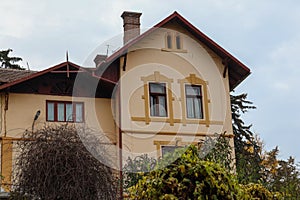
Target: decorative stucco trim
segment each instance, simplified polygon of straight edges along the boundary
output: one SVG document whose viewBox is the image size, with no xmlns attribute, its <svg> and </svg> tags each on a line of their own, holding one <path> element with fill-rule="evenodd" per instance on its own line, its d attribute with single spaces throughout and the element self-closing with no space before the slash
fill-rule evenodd
<svg viewBox="0 0 300 200">
<path fill-rule="evenodd" d="M 182 104 L 182 121 L 183 125 L 186 125 L 188 123 L 194 123 L 205 124 L 208 128 L 210 124 L 210 120 L 208 104 L 210 101 L 208 98 L 208 91 L 207 87 L 208 83 L 195 75 L 196 74 L 190 74 L 190 76 L 185 78 L 177 81 L 180 83 L 181 96 Z M 203 119 L 191 119 L 187 118 L 186 113 L 186 107 L 185 88 L 185 84 L 198 85 L 202 86 L 203 99 L 202 100 L 204 110 L 203 115 Z"/>
</svg>

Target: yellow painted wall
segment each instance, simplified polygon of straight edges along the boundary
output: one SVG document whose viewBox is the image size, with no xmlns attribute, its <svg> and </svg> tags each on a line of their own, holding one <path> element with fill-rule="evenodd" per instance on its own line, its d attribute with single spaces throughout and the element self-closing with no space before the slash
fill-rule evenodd
<svg viewBox="0 0 300 200">
<path fill-rule="evenodd" d="M 5 191 L 9 191 L 10 186 L 11 182 L 11 178 L 12 162 L 13 145 L 13 141 L 9 139 L 3 139 L 1 142 L 1 174 L 3 177 L 3 179 L 1 181 L 1 186 Z"/>
<path fill-rule="evenodd" d="M 213 52 L 201 43 L 197 41 L 183 29 L 175 25 L 171 25 L 166 29 L 160 29 L 142 39 L 142 40 L 129 49 L 126 62 L 126 71 L 121 70 L 121 94 L 122 98 L 121 102 L 122 112 L 122 130 L 130 134 L 124 136 L 123 142 L 129 152 L 152 151 L 157 148 L 152 142 L 158 138 L 167 141 L 171 141 L 180 136 L 183 141 L 196 142 L 201 136 L 224 132 L 232 136 L 231 112 L 230 105 L 229 82 L 228 75 L 223 79 L 223 73 L 224 67 L 220 58 Z M 217 123 L 211 123 L 208 127 L 204 124 L 192 123 L 184 125 L 180 122 L 173 125 L 167 122 L 154 122 L 152 121 L 148 124 L 143 121 L 132 120 L 132 117 L 145 117 L 145 111 L 144 88 L 142 78 L 158 72 L 165 77 L 172 79 L 171 87 L 172 91 L 172 102 L 174 118 L 180 120 L 182 117 L 182 104 L 180 84 L 178 80 L 183 79 L 191 74 L 194 74 L 208 83 L 209 112 L 210 120 Z M 165 49 L 165 36 L 167 32 L 180 33 L 183 41 L 183 51 L 169 51 Z M 141 139 L 147 134 L 147 139 Z M 155 120 L 155 116 L 150 118 Z M 190 135 L 194 135 L 192 140 Z M 120 65 L 123 66 L 123 61 Z"/>
<path fill-rule="evenodd" d="M 31 130 L 33 120 L 36 113 L 39 109 L 41 113 L 38 119 L 35 124 L 35 130 L 44 126 L 44 125 L 59 124 L 61 123 L 46 122 L 46 100 L 63 101 L 75 101 L 84 102 L 85 118 L 85 123 L 84 123 L 87 127 L 102 131 L 103 132 L 114 135 L 115 131 L 115 126 L 112 111 L 111 99 L 97 98 L 98 99 L 88 98 L 76 98 L 74 97 L 60 96 L 42 95 L 30 94 L 23 94 L 9 93 L 8 108 L 6 112 L 6 137 L 20 137 L 26 129 Z M 3 136 L 5 131 L 4 120 L 4 106 L 2 106 L 2 122 L 1 135 Z M 78 125 L 82 125 L 82 123 L 73 123 Z M 113 139 L 115 143 L 115 138 L 113 138 Z M 4 104 L 4 101 L 1 102 Z"/>
<path fill-rule="evenodd" d="M 112 110 L 111 99 L 97 98 L 98 99 L 88 98 L 75 98 L 64 96 L 38 95 L 34 94 L 22 94 L 10 93 L 8 101 L 8 110 L 4 112 L 4 95 L 1 96 L 1 136 L 3 139 L 1 157 L 2 155 L 1 173 L 5 178 L 3 183 L 11 183 L 11 178 L 12 170 L 14 166 L 14 160 L 16 156 L 15 145 L 11 144 L 14 139 L 6 140 L 10 138 L 20 138 L 26 129 L 31 130 L 33 120 L 37 111 L 40 109 L 41 113 L 35 124 L 34 131 L 46 125 L 54 125 L 65 124 L 65 122 L 57 123 L 59 122 L 46 122 L 46 100 L 63 101 L 75 101 L 84 102 L 84 109 L 85 123 L 68 123 L 90 128 L 103 133 L 107 137 L 102 137 L 103 141 L 110 151 L 115 151 L 115 146 L 117 141 L 116 134 L 115 119 L 114 121 Z M 8 185 L 5 189 L 9 189 Z"/>
</svg>

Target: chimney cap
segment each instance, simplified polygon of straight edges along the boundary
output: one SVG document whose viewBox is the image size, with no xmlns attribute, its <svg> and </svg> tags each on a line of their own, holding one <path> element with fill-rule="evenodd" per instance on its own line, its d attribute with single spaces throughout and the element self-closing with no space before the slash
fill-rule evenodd
<svg viewBox="0 0 300 200">
<path fill-rule="evenodd" d="M 143 14 L 139 12 L 125 11 L 124 11 L 121 16 L 122 18 L 130 16 L 131 17 L 139 17 Z"/>
</svg>

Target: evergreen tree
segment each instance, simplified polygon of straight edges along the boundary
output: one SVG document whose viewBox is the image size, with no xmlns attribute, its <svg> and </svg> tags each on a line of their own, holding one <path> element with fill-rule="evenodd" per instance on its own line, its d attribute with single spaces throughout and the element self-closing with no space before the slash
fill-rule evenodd
<svg viewBox="0 0 300 200">
<path fill-rule="evenodd" d="M 6 49 L 8 50 L 4 50 L 0 51 L 0 58 L 1 68 L 6 68 L 15 69 L 24 70 L 24 68 L 23 68 L 18 64 L 16 64 L 17 62 L 22 61 L 22 58 L 18 57 L 10 57 L 8 54 L 14 50 L 11 49 Z"/>
<path fill-rule="evenodd" d="M 241 183 L 257 182 L 261 178 L 260 169 L 262 145 L 254 135 L 254 134 L 250 129 L 252 125 L 245 125 L 244 121 L 241 119 L 241 115 L 246 112 L 250 109 L 255 109 L 256 107 L 252 105 L 251 101 L 246 100 L 248 94 L 241 94 L 239 95 L 231 95 L 231 106 L 232 114 L 233 132 L 235 136 L 234 140 L 236 160 L 236 167 L 238 178 Z"/>
</svg>

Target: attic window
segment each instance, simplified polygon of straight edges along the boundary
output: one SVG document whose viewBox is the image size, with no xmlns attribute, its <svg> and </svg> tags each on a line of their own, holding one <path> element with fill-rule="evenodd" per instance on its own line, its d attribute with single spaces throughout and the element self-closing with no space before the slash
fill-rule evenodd
<svg viewBox="0 0 300 200">
<path fill-rule="evenodd" d="M 182 45 L 181 40 L 182 42 L 181 38 L 182 37 L 178 34 L 177 33 L 175 38 L 176 38 L 175 42 L 176 40 L 176 48 L 178 49 L 182 49 Z"/>
<path fill-rule="evenodd" d="M 167 48 L 169 49 L 172 49 L 172 37 L 171 33 L 168 33 L 166 38 L 167 42 L 166 40 L 167 44 Z"/>
<path fill-rule="evenodd" d="M 181 52 L 182 53 L 187 52 L 187 51 L 183 49 L 183 44 L 182 35 L 179 33 L 168 32 L 165 36 L 165 48 L 161 49 L 164 51 L 165 51 Z"/>
</svg>

